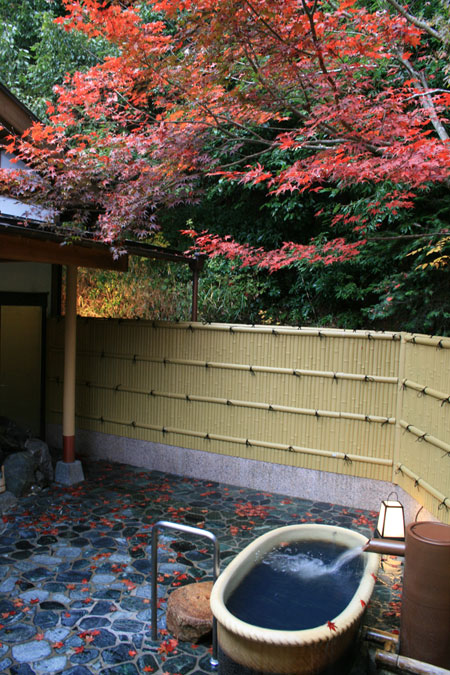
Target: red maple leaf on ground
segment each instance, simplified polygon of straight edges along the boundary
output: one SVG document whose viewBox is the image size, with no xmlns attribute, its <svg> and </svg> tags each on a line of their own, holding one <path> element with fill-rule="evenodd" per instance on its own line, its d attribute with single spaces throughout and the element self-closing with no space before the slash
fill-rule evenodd
<svg viewBox="0 0 450 675">
<path fill-rule="evenodd" d="M 170 638 L 170 639 L 162 641 L 158 649 L 158 653 L 163 654 L 169 654 L 175 651 L 176 648 L 178 644 L 178 640 L 174 638 Z"/>
</svg>

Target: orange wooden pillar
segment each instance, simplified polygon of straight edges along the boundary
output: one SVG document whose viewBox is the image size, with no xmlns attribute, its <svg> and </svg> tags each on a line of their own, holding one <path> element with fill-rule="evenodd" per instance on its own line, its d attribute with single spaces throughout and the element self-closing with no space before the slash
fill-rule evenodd
<svg viewBox="0 0 450 675">
<path fill-rule="evenodd" d="M 76 331 L 77 315 L 76 311 L 77 299 L 77 267 L 69 264 L 66 268 L 66 292 L 65 325 L 64 368 L 63 413 L 63 461 L 57 463 L 55 474 L 56 481 L 65 484 L 74 484 L 84 480 L 83 470 L 79 461 L 75 459 L 75 400 L 76 378 Z"/>
<path fill-rule="evenodd" d="M 75 398 L 76 376 L 76 319 L 77 289 L 77 267 L 71 265 L 66 267 L 66 292 L 65 325 L 64 370 L 63 411 L 63 461 L 67 463 L 75 461 Z"/>
</svg>

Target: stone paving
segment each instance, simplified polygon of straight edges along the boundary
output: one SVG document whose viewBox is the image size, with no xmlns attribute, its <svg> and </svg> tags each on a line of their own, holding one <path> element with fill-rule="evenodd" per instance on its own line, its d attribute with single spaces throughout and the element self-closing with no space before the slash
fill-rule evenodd
<svg viewBox="0 0 450 675">
<path fill-rule="evenodd" d="M 327 503 L 304 500 L 207 481 L 181 477 L 124 465 L 84 462 L 85 482 L 71 487 L 54 485 L 40 493 L 22 499 L 0 522 L 0 672 L 15 675 L 38 675 L 64 672 L 70 675 L 132 675 L 149 672 L 194 675 L 216 672 L 210 665 L 211 647 L 209 641 L 196 645 L 177 641 L 165 630 L 165 605 L 169 591 L 188 582 L 212 579 L 212 550 L 207 539 L 166 530 L 161 532 L 158 559 L 158 611 L 159 641 L 153 641 L 151 634 L 151 526 L 160 519 L 197 526 L 214 532 L 220 541 L 222 569 L 252 539 L 272 528 L 300 522 L 320 522 L 352 528 L 368 536 L 373 532 L 376 514 Z M 402 570 L 401 559 L 385 556 L 365 619 L 367 625 L 394 632 L 398 632 Z"/>
</svg>

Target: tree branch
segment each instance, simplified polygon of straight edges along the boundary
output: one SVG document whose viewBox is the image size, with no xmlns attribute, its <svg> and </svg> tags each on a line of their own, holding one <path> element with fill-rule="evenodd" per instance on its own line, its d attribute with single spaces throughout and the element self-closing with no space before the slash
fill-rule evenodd
<svg viewBox="0 0 450 675">
<path fill-rule="evenodd" d="M 430 120 L 434 127 L 441 141 L 445 141 L 449 140 L 449 136 L 445 128 L 440 120 L 435 108 L 433 100 L 430 94 L 430 89 L 423 72 L 417 71 L 415 69 L 409 61 L 398 54 L 397 58 L 400 62 L 417 81 L 422 91 L 420 95 L 422 106 L 430 113 Z"/>
<path fill-rule="evenodd" d="M 393 7 L 412 24 L 423 30 L 431 36 L 441 41 L 442 41 L 442 37 L 439 32 L 434 29 L 426 22 L 411 14 L 400 4 L 395 0 L 385 0 Z"/>
</svg>

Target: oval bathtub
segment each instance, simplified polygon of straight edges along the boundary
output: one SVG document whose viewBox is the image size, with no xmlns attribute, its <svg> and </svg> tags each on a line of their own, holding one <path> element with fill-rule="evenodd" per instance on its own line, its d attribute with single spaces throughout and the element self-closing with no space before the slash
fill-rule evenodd
<svg viewBox="0 0 450 675">
<path fill-rule="evenodd" d="M 364 563 L 363 571 L 355 593 L 345 608 L 336 616 L 330 616 L 329 621 L 317 627 L 298 630 L 280 630 L 252 625 L 236 617 L 228 610 L 226 605 L 231 595 L 264 555 L 278 547 L 299 542 L 328 542 L 350 549 L 364 545 L 368 539 L 362 535 L 346 528 L 316 524 L 302 524 L 278 528 L 259 537 L 238 554 L 216 581 L 211 594 L 211 609 L 217 623 L 220 671 L 221 675 L 228 675 L 232 673 L 268 673 L 302 675 L 311 675 L 327 671 L 344 657 L 355 640 L 364 611 L 372 593 L 379 564 L 379 556 L 372 553 L 362 553 Z"/>
</svg>

